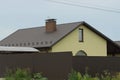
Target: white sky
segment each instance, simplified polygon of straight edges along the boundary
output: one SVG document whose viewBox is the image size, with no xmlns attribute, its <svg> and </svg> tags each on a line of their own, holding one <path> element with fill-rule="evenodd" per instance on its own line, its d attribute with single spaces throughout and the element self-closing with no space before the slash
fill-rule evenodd
<svg viewBox="0 0 120 80">
<path fill-rule="evenodd" d="M 25 28 L 29 28 L 39 26 L 43 26 L 45 22 L 45 19 L 49 18 L 53 18 L 57 19 L 57 22 L 58 24 L 63 23 L 68 23 L 72 22 L 85 21 L 104 34 L 113 40 L 120 40 L 120 0 L 0 0 L 0 40 L 4 39 L 6 37 L 12 33 L 19 29 Z M 83 6 L 99 8 L 107 10 L 114 10 L 118 12 L 110 12 L 99 10 L 82 7 L 80 6 Z M 72 5 L 63 4 L 60 4 L 52 1 L 57 1 L 67 3 Z"/>
</svg>

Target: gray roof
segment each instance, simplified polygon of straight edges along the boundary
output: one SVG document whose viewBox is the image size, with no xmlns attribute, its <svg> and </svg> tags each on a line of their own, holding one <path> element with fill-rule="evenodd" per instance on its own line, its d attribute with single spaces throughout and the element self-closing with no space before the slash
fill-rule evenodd
<svg viewBox="0 0 120 80">
<path fill-rule="evenodd" d="M 40 51 L 36 49 L 31 47 L 12 47 L 0 46 L 0 52 L 38 52 Z"/>
<path fill-rule="evenodd" d="M 42 27 L 38 27 L 25 29 L 21 29 L 15 32 L 6 38 L 1 41 L 0 44 L 0 45 L 4 46 L 2 45 L 7 46 L 22 46 L 37 47 L 49 47 L 53 45 L 60 40 L 65 36 L 75 29 L 81 24 L 84 22 L 74 22 L 76 23 L 61 24 L 56 26 L 57 28 L 57 30 L 56 31 L 51 33 L 47 33 L 44 26 Z"/>
<path fill-rule="evenodd" d="M 114 42 L 120 46 L 120 41 L 116 41 Z"/>
</svg>

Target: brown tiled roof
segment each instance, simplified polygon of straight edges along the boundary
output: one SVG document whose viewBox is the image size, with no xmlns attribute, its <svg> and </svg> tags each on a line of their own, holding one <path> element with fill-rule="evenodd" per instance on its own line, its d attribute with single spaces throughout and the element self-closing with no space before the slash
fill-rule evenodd
<svg viewBox="0 0 120 80">
<path fill-rule="evenodd" d="M 79 27 L 77 26 L 83 23 L 81 22 L 77 22 L 73 23 L 63 24 L 57 25 L 57 31 L 51 33 L 47 33 L 44 26 L 42 27 L 38 27 L 25 29 L 21 29 L 15 32 L 6 38 L 4 39 L 0 42 L 0 45 L 5 45 L 3 46 L 7 45 L 16 46 L 16 45 L 21 46 L 38 47 L 49 47 L 51 46 L 57 42 L 65 36 L 72 31 L 77 27 Z"/>
</svg>

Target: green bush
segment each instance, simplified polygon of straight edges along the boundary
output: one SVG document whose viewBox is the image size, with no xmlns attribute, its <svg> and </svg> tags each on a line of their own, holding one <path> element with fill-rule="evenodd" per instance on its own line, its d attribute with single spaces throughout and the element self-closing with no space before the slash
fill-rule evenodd
<svg viewBox="0 0 120 80">
<path fill-rule="evenodd" d="M 70 74 L 68 76 L 68 80 L 81 80 L 82 77 L 80 73 L 75 71 L 76 70 L 72 70 Z"/>
<path fill-rule="evenodd" d="M 110 80 L 120 80 L 120 73 L 117 73 L 116 76 L 112 76 L 114 77 Z"/>
<path fill-rule="evenodd" d="M 74 70 L 72 70 L 70 74 L 68 76 L 68 80 L 120 80 L 120 73 L 118 73 L 114 76 L 111 76 L 111 74 L 109 72 L 105 71 L 103 76 L 102 74 L 100 77 L 95 76 L 97 77 L 92 77 L 87 73 L 86 73 L 83 75 L 81 75 L 81 73 Z"/>
<path fill-rule="evenodd" d="M 29 70 L 25 70 L 23 69 L 17 68 L 17 70 L 13 71 L 12 70 L 8 70 L 6 75 L 5 80 L 31 80 L 32 76 L 30 74 Z"/>
<path fill-rule="evenodd" d="M 6 77 L 5 75 L 5 80 L 47 80 L 47 78 L 42 76 L 41 73 L 37 73 L 31 74 L 29 69 L 21 69 L 19 68 L 14 71 L 12 70 L 7 70 Z M 32 77 L 32 75 L 33 75 L 33 76 Z"/>
<path fill-rule="evenodd" d="M 74 71 L 76 70 L 72 70 L 70 74 L 68 76 L 68 80 L 99 80 L 99 78 L 95 77 L 94 78 L 89 75 L 86 73 L 84 74 L 86 75 L 81 75 L 81 73 L 79 72 Z"/>
<path fill-rule="evenodd" d="M 42 76 L 41 73 L 35 73 L 33 76 L 34 80 L 49 80 L 47 78 Z"/>
<path fill-rule="evenodd" d="M 47 78 L 42 76 L 41 73 L 33 73 L 35 74 L 30 73 L 30 70 L 28 69 L 21 69 L 19 68 L 15 70 L 8 70 L 5 77 L 5 80 L 49 80 Z M 116 75 L 112 76 L 111 75 L 109 72 L 105 71 L 104 70 L 104 74 L 99 77 L 95 76 L 97 77 L 93 77 L 87 73 L 87 70 L 86 72 L 83 76 L 81 73 L 74 70 L 72 70 L 70 74 L 68 76 L 68 80 L 120 80 L 120 73 L 116 73 Z"/>
</svg>

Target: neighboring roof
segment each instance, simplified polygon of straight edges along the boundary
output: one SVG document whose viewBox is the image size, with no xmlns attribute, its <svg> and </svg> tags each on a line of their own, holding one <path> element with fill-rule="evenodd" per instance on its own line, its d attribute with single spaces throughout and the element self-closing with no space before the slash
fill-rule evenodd
<svg viewBox="0 0 120 80">
<path fill-rule="evenodd" d="M 120 52 L 120 47 L 119 45 L 115 43 L 110 39 L 100 32 L 87 23 L 83 21 L 81 22 L 77 22 L 62 24 L 56 25 L 57 29 L 57 30 L 51 33 L 47 33 L 45 29 L 45 26 L 32 28 L 25 29 L 21 29 L 15 32 L 6 38 L 1 41 L 0 44 L 1 45 L 8 46 L 12 45 L 13 46 L 26 46 L 38 48 L 49 47 L 53 46 L 55 44 L 66 36 L 81 25 L 84 25 L 91 30 L 103 38 L 107 41 L 107 45 L 108 53 L 112 53 L 116 51 L 116 52 Z"/>
<path fill-rule="evenodd" d="M 12 47 L 0 46 L 0 52 L 38 52 L 40 51 L 36 49 L 31 47 Z"/>
<path fill-rule="evenodd" d="M 114 41 L 114 42 L 120 46 L 120 41 Z"/>
</svg>

